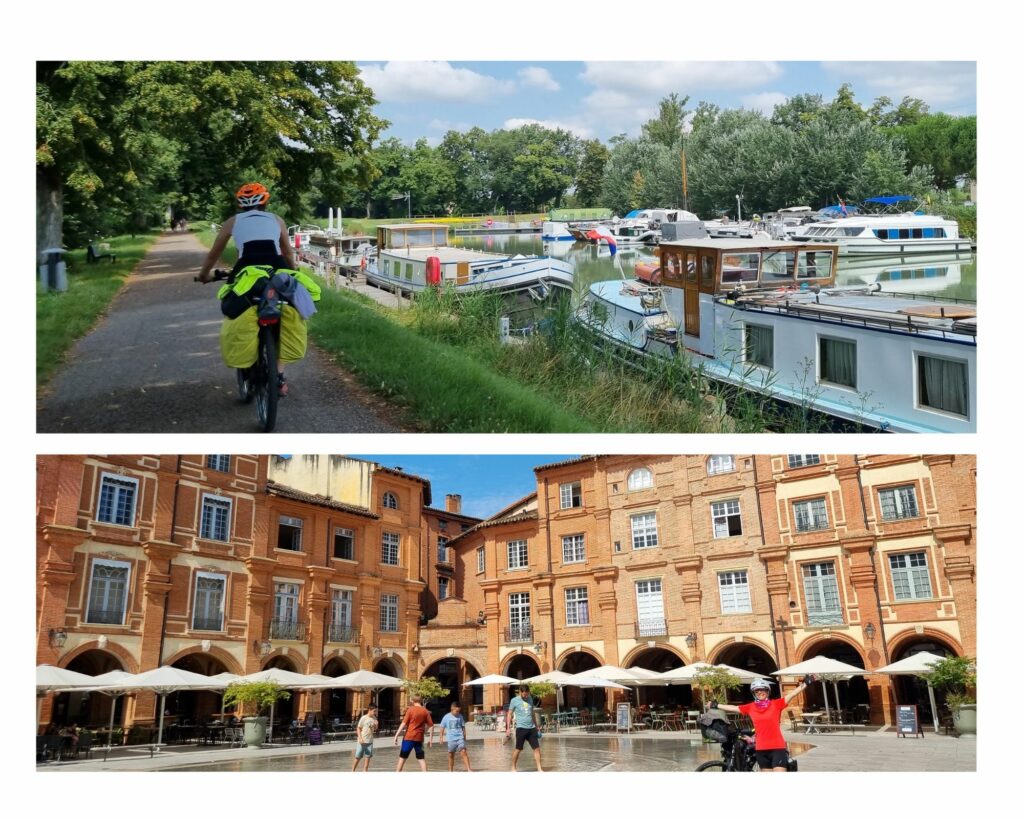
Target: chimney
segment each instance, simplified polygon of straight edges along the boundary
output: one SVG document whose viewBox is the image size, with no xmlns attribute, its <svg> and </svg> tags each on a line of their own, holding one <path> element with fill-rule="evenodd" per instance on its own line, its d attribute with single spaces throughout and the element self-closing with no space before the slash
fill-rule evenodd
<svg viewBox="0 0 1024 819">
<path fill-rule="evenodd" d="M 457 514 L 461 514 L 461 495 L 457 494 L 447 494 L 445 497 L 445 511 Z"/>
</svg>

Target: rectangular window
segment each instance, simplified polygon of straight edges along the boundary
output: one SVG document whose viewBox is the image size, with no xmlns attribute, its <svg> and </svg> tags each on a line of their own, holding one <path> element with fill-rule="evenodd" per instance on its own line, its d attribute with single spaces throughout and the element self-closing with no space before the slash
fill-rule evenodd
<svg viewBox="0 0 1024 819">
<path fill-rule="evenodd" d="M 745 361 L 752 364 L 772 369 L 774 365 L 774 331 L 772 327 L 750 324 L 744 324 L 744 347 Z"/>
<path fill-rule="evenodd" d="M 219 631 L 223 629 L 223 608 L 226 577 L 222 575 L 203 572 L 197 572 L 195 588 L 192 629 L 196 630 Z"/>
<path fill-rule="evenodd" d="M 382 535 L 382 544 L 381 563 L 389 565 L 399 565 L 399 555 L 400 535 L 395 533 L 385 532 Z"/>
<path fill-rule="evenodd" d="M 530 619 L 530 594 L 526 592 L 509 593 L 509 625 L 508 642 L 529 642 L 532 638 L 532 631 Z"/>
<path fill-rule="evenodd" d="M 286 550 L 297 551 L 301 551 L 301 547 L 303 523 L 302 519 L 281 515 L 279 519 L 278 539 L 277 548 Z"/>
<path fill-rule="evenodd" d="M 636 581 L 635 586 L 637 603 L 638 637 L 667 635 L 667 625 L 665 621 L 662 594 L 662 581 L 658 579 Z"/>
<path fill-rule="evenodd" d="M 352 626 L 353 594 L 351 590 L 333 589 L 332 592 L 329 629 L 329 641 L 349 643 L 355 642 L 356 638 L 355 631 Z"/>
<path fill-rule="evenodd" d="M 230 455 L 207 455 L 206 460 L 206 468 L 226 473 L 230 471 Z"/>
<path fill-rule="evenodd" d="M 574 482 L 560 485 L 560 509 L 575 508 L 582 507 L 581 482 Z"/>
<path fill-rule="evenodd" d="M 717 539 L 742 535 L 742 526 L 739 503 L 738 499 L 711 503 L 713 526 L 713 536 Z"/>
<path fill-rule="evenodd" d="M 354 560 L 354 531 L 346 528 L 337 527 L 334 529 L 333 558 L 348 560 Z"/>
<path fill-rule="evenodd" d="M 101 488 L 97 514 L 97 521 L 125 526 L 133 526 L 135 517 L 135 502 L 138 486 L 137 479 L 104 474 L 101 480 Z"/>
<path fill-rule="evenodd" d="M 879 490 L 879 496 L 883 520 L 892 520 L 918 517 L 919 513 L 916 500 L 915 486 L 910 485 Z"/>
<path fill-rule="evenodd" d="M 438 536 L 437 545 L 437 558 L 440 563 L 448 562 L 448 550 L 447 545 L 449 538 L 442 536 Z"/>
<path fill-rule="evenodd" d="M 225 542 L 229 541 L 231 503 L 230 499 L 204 495 L 202 503 L 202 508 L 200 534 L 201 538 Z"/>
<path fill-rule="evenodd" d="M 748 282 L 757 282 L 760 260 L 760 253 L 730 253 L 723 256 L 721 278 L 722 284 L 734 284 Z"/>
<path fill-rule="evenodd" d="M 588 589 L 584 587 L 565 589 L 566 613 L 566 626 L 589 625 Z"/>
<path fill-rule="evenodd" d="M 797 468 L 812 465 L 816 465 L 820 463 L 820 455 L 814 454 L 806 454 L 802 455 L 788 455 L 788 464 L 789 468 Z"/>
<path fill-rule="evenodd" d="M 274 584 L 275 593 L 274 600 L 274 616 L 271 622 L 270 638 L 293 640 L 302 639 L 302 635 L 299 625 L 299 600 L 300 588 L 299 584 L 282 582 Z"/>
<path fill-rule="evenodd" d="M 657 521 L 655 512 L 651 512 L 630 516 L 632 539 L 632 549 L 638 549 L 658 547 Z"/>
<path fill-rule="evenodd" d="M 399 630 L 398 623 L 398 595 L 392 594 L 381 594 L 380 621 L 380 632 L 396 632 Z"/>
<path fill-rule="evenodd" d="M 528 567 L 528 552 L 526 539 L 507 542 L 508 569 L 519 569 Z"/>
<path fill-rule="evenodd" d="M 447 522 L 444 520 L 438 520 L 438 527 L 439 531 L 443 532 L 447 532 Z"/>
<path fill-rule="evenodd" d="M 92 562 L 92 575 L 90 581 L 86 623 L 120 625 L 124 623 L 130 572 L 130 563 L 97 559 Z"/>
<path fill-rule="evenodd" d="M 801 532 L 827 529 L 829 524 L 825 500 L 824 497 L 810 500 L 794 502 L 793 506 L 796 530 Z"/>
<path fill-rule="evenodd" d="M 856 342 L 824 337 L 819 337 L 819 380 L 831 384 L 856 389 L 857 383 L 857 365 Z"/>
<path fill-rule="evenodd" d="M 796 278 L 801 279 L 826 278 L 831 277 L 832 262 L 833 258 L 831 252 L 820 252 L 810 251 L 799 255 Z"/>
<path fill-rule="evenodd" d="M 477 566 L 477 573 L 484 573 L 486 566 L 485 547 L 480 547 L 476 550 Z"/>
<path fill-rule="evenodd" d="M 449 598 L 449 578 L 445 577 L 438 577 L 438 599 L 443 600 Z"/>
<path fill-rule="evenodd" d="M 804 564 L 803 569 L 804 590 L 807 603 L 807 625 L 814 626 L 836 625 L 844 623 L 840 601 L 834 562 Z"/>
<path fill-rule="evenodd" d="M 718 574 L 721 608 L 722 613 L 743 613 L 752 612 L 747 571 L 736 571 L 722 572 Z"/>
<path fill-rule="evenodd" d="M 933 409 L 961 416 L 967 418 L 969 411 L 969 388 L 967 364 L 962 361 L 930 357 L 919 353 L 917 357 L 918 379 L 918 402 L 921 407 Z"/>
<path fill-rule="evenodd" d="M 585 561 L 586 557 L 585 553 L 584 536 L 580 533 L 579 535 L 563 536 L 562 540 L 563 556 L 563 563 L 575 563 Z"/>
<path fill-rule="evenodd" d="M 709 475 L 721 474 L 735 471 L 735 465 L 734 456 L 730 455 L 713 455 L 709 457 L 707 469 Z"/>
<path fill-rule="evenodd" d="M 890 568 L 892 573 L 895 596 L 896 600 L 920 599 L 931 598 L 932 594 L 926 556 L 925 552 L 892 555 L 889 556 Z"/>
</svg>

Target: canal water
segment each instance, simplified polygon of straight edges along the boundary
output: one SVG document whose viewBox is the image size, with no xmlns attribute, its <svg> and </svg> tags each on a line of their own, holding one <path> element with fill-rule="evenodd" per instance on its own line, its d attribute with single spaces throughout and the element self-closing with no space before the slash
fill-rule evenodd
<svg viewBox="0 0 1024 819">
<path fill-rule="evenodd" d="M 837 272 L 837 286 L 858 286 L 879 283 L 884 291 L 962 299 L 976 301 L 976 254 L 970 254 L 957 259 L 919 258 L 914 257 L 864 260 L 841 258 Z M 470 248 L 499 253 L 547 255 L 566 260 L 573 265 L 578 290 L 595 281 L 624 277 L 631 280 L 637 262 L 654 262 L 656 258 L 651 247 L 622 247 L 613 257 L 607 246 L 564 241 L 543 243 L 538 235 L 506 235 L 451 237 L 450 242 Z"/>
<path fill-rule="evenodd" d="M 541 742 L 542 763 L 546 771 L 559 772 L 629 771 L 692 771 L 703 762 L 720 759 L 720 746 L 682 737 L 578 736 L 562 737 L 545 734 Z M 257 756 L 218 763 L 177 767 L 168 770 L 194 772 L 265 771 L 290 772 L 350 771 L 352 763 L 352 743 L 339 743 L 337 752 L 299 753 L 287 756 Z M 500 736 L 468 740 L 468 750 L 472 767 L 478 771 L 509 771 L 514 744 L 502 742 Z M 398 757 L 398 749 L 388 737 L 376 739 L 370 770 L 380 772 L 394 771 Z M 428 771 L 447 771 L 447 749 L 436 742 L 433 747 L 425 749 Z M 534 771 L 535 767 L 531 750 L 527 745 L 519 759 L 519 771 Z M 813 746 L 802 743 L 790 743 L 790 754 L 797 756 Z M 406 769 L 418 771 L 418 764 L 413 756 L 406 762 Z M 463 770 L 461 759 L 456 759 L 456 771 Z"/>
</svg>

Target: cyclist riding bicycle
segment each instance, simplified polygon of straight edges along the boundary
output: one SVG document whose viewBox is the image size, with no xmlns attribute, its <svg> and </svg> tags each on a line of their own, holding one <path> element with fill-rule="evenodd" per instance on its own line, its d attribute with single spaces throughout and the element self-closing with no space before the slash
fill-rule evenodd
<svg viewBox="0 0 1024 819">
<path fill-rule="evenodd" d="M 222 226 L 201 268 L 198 279 L 204 283 L 212 280 L 211 270 L 220 258 L 230 239 L 234 239 L 239 255 L 231 271 L 229 282 L 233 283 L 243 268 L 256 265 L 269 267 L 271 275 L 278 269 L 295 270 L 295 258 L 288 240 L 287 227 L 281 218 L 265 210 L 270 194 L 267 188 L 259 183 L 247 183 L 236 192 L 236 199 L 240 212 L 228 218 Z M 236 318 L 249 308 L 252 298 L 260 295 L 270 281 L 269 276 L 256 281 L 243 295 L 230 291 L 221 300 L 222 313 L 230 319 Z M 283 396 L 288 392 L 283 363 L 278 363 L 279 394 Z"/>
<path fill-rule="evenodd" d="M 755 701 L 739 706 L 712 702 L 710 706 L 723 711 L 746 714 L 754 724 L 756 744 L 755 748 L 758 766 L 762 772 L 786 772 L 788 768 L 789 755 L 786 743 L 781 730 L 781 717 L 789 702 L 802 692 L 815 679 L 809 674 L 797 688 L 784 697 L 770 699 L 771 682 L 763 679 L 756 680 L 749 686 Z"/>
</svg>

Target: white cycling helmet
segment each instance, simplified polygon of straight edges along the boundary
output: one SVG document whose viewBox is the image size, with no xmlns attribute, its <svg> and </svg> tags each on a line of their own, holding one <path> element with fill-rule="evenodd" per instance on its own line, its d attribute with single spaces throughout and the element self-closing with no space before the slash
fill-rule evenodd
<svg viewBox="0 0 1024 819">
<path fill-rule="evenodd" d="M 762 678 L 754 681 L 750 684 L 750 691 L 753 693 L 758 690 L 766 690 L 770 692 L 771 688 L 771 682 Z"/>
</svg>

